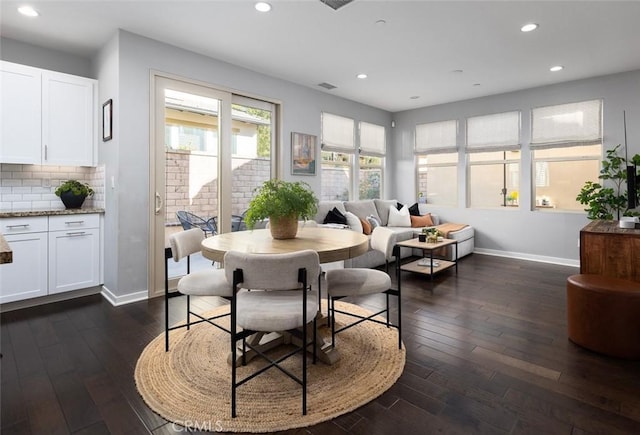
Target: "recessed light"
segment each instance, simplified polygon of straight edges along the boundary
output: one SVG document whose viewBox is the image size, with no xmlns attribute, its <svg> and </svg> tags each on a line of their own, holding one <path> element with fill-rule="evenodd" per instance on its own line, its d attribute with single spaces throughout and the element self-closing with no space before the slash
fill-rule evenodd
<svg viewBox="0 0 640 435">
<path fill-rule="evenodd" d="M 386 24 L 386 21 L 384 19 L 380 19 L 375 22 L 376 25 L 380 25 L 381 26 Z"/>
<path fill-rule="evenodd" d="M 479 83 L 474 83 L 473 85 L 474 87 L 478 87 L 482 85 Z"/>
<path fill-rule="evenodd" d="M 266 2 L 257 2 L 255 5 L 255 9 L 258 11 L 262 12 L 266 12 L 270 11 L 272 7 L 271 4 L 270 4 Z"/>
<path fill-rule="evenodd" d="M 367 74 L 361 73 L 356 76 L 359 79 L 366 79 L 368 77 Z"/>
<path fill-rule="evenodd" d="M 538 24 L 534 23 L 529 23 L 522 26 L 520 30 L 523 32 L 530 32 L 537 29 L 539 26 Z"/>
<path fill-rule="evenodd" d="M 20 13 L 25 16 L 31 17 L 35 17 L 39 16 L 39 13 L 33 7 L 29 6 L 22 6 L 18 8 L 19 13 Z"/>
<path fill-rule="evenodd" d="M 556 65 L 558 66 L 552 66 L 550 69 L 550 71 L 555 72 L 563 70 L 564 67 L 560 65 Z"/>
<path fill-rule="evenodd" d="M 452 70 L 451 73 L 459 74 L 464 72 L 463 71 L 462 69 L 461 69 L 455 69 L 457 70 Z"/>
<path fill-rule="evenodd" d="M 413 100 L 421 98 L 418 96 L 411 96 L 410 99 L 414 99 Z"/>
</svg>

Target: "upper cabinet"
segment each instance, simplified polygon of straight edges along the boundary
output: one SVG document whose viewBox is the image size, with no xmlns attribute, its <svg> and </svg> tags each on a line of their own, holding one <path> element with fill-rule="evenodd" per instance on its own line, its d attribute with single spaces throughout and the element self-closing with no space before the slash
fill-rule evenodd
<svg viewBox="0 0 640 435">
<path fill-rule="evenodd" d="M 96 80 L 5 62 L 0 62 L 0 163 L 34 164 L 76 166 L 95 166 L 97 153 L 97 84 Z"/>
</svg>

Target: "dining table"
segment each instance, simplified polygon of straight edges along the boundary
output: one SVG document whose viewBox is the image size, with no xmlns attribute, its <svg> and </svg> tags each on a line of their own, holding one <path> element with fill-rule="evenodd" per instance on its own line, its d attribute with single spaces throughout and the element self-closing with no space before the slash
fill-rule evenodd
<svg viewBox="0 0 640 435">
<path fill-rule="evenodd" d="M 300 223 L 295 239 L 273 239 L 269 229 L 258 229 L 218 234 L 204 239 L 201 244 L 203 256 L 213 261 L 223 264 L 225 253 L 232 250 L 243 252 L 265 254 L 286 253 L 309 249 L 316 251 L 319 257 L 320 263 L 330 263 L 350 259 L 366 253 L 369 247 L 369 238 L 361 233 L 347 229 L 342 229 L 313 226 L 306 227 Z M 258 345 L 263 352 L 295 339 L 292 335 L 279 332 L 259 333 L 251 338 L 251 344 Z M 339 352 L 318 335 L 318 339 L 316 343 L 316 351 L 318 359 L 327 364 L 333 364 L 339 360 Z M 320 307 L 315 322 L 318 328 L 326 327 Z M 256 355 L 254 351 L 247 351 L 245 359 L 249 360 Z M 318 287 L 320 296 L 322 277 L 318 277 Z M 239 365 L 240 355 L 235 364 Z"/>
</svg>

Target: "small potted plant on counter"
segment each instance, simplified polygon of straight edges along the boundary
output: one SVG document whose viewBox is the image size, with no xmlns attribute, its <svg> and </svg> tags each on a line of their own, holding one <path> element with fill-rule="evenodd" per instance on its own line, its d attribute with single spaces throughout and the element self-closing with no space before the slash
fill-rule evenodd
<svg viewBox="0 0 640 435">
<path fill-rule="evenodd" d="M 81 208 L 86 198 L 93 196 L 94 190 L 86 183 L 82 183 L 77 180 L 66 180 L 55 190 L 55 194 L 60 198 L 67 209 Z"/>
</svg>

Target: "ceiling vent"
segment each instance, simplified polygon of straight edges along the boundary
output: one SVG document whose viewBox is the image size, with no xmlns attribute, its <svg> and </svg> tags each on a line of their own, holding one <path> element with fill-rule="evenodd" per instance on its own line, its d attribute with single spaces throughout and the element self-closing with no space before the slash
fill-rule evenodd
<svg viewBox="0 0 640 435">
<path fill-rule="evenodd" d="M 319 0 L 323 3 L 335 10 L 337 10 L 346 5 L 352 2 L 354 0 Z"/>
<path fill-rule="evenodd" d="M 321 87 L 322 87 L 328 90 L 332 90 L 336 88 L 337 87 L 329 83 L 324 82 L 317 85 Z"/>
</svg>

